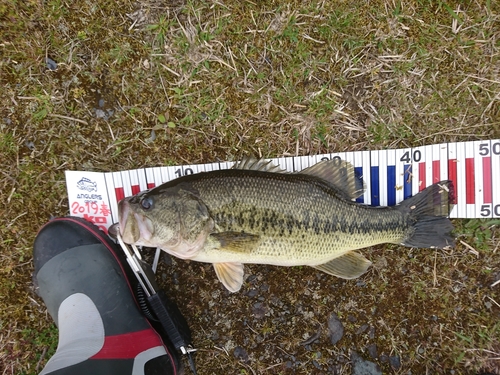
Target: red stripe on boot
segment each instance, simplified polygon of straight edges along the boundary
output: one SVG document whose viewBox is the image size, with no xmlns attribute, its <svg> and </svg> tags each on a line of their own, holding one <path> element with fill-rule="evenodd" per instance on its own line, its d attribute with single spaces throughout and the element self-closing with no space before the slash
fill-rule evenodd
<svg viewBox="0 0 500 375">
<path fill-rule="evenodd" d="M 119 335 L 109 336 L 105 336 L 104 344 L 100 351 L 90 358 L 94 359 L 126 359 L 135 358 L 138 354 L 154 347 L 163 346 L 162 342 L 156 333 L 152 329 L 147 329 L 141 331 Z"/>
</svg>

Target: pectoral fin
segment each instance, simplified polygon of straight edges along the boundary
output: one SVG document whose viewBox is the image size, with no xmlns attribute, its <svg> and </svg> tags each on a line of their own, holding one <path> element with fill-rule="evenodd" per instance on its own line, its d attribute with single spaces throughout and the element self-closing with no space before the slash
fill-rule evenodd
<svg viewBox="0 0 500 375">
<path fill-rule="evenodd" d="M 214 263 L 213 265 L 218 278 L 229 291 L 234 293 L 239 291 L 243 283 L 244 268 L 243 264 L 239 263 Z"/>
<path fill-rule="evenodd" d="M 313 267 L 326 273 L 345 279 L 353 279 L 358 277 L 365 273 L 368 268 L 372 263 L 362 255 L 358 253 L 354 252 L 350 252 L 345 254 L 326 263 L 319 265 Z"/>
<path fill-rule="evenodd" d="M 219 244 L 220 248 L 229 251 L 241 253 L 247 253 L 252 251 L 258 243 L 260 237 L 258 235 L 242 232 L 227 231 L 229 232 L 213 233 L 210 236 L 217 240 Z"/>
</svg>

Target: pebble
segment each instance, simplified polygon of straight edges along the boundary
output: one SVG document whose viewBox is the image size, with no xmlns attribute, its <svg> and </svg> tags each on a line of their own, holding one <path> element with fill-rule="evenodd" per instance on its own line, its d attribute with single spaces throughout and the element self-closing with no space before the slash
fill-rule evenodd
<svg viewBox="0 0 500 375">
<path fill-rule="evenodd" d="M 97 118 L 104 118 L 106 117 L 106 113 L 101 109 L 96 109 L 95 112 Z"/>
<path fill-rule="evenodd" d="M 334 345 L 343 337 L 344 331 L 344 326 L 335 313 L 332 313 L 328 321 L 329 336 L 332 344 Z"/>
<path fill-rule="evenodd" d="M 357 329 L 356 334 L 357 335 L 359 335 L 363 333 L 368 330 L 369 326 L 368 324 L 364 324 L 362 325 Z"/>
<path fill-rule="evenodd" d="M 351 353 L 352 371 L 352 375 L 382 375 L 382 371 L 378 365 L 370 361 L 364 359 L 355 352 L 354 351 Z"/>
<path fill-rule="evenodd" d="M 26 141 L 25 143 L 26 147 L 32 151 L 35 149 L 35 145 L 33 141 Z"/>
<path fill-rule="evenodd" d="M 268 284 L 264 284 L 260 286 L 260 290 L 264 292 L 270 291 L 269 290 L 269 286 Z"/>
<path fill-rule="evenodd" d="M 56 70 L 57 68 L 57 63 L 53 60 L 49 58 L 46 58 L 45 61 L 48 69 L 52 70 Z"/>
<path fill-rule="evenodd" d="M 252 289 L 248 291 L 247 296 L 251 298 L 256 296 L 258 293 L 259 292 L 255 289 Z"/>
<path fill-rule="evenodd" d="M 162 251 L 160 254 L 160 259 L 161 263 L 167 266 L 172 266 L 173 264 L 173 260 L 171 255 L 166 252 Z"/>
<path fill-rule="evenodd" d="M 246 350 L 240 346 L 238 346 L 234 349 L 233 353 L 234 357 L 245 362 L 246 362 L 249 360 L 249 356 Z"/>
<path fill-rule="evenodd" d="M 389 356 L 389 362 L 391 366 L 394 370 L 399 370 L 401 367 L 401 361 L 399 356 Z"/>
<path fill-rule="evenodd" d="M 369 333 L 369 337 L 372 341 L 375 337 L 375 328 L 373 327 L 371 327 Z"/>
<path fill-rule="evenodd" d="M 220 337 L 219 333 L 216 331 L 214 330 L 212 331 L 210 336 L 211 340 L 215 341 L 219 339 Z"/>
<path fill-rule="evenodd" d="M 153 142 L 156 140 L 156 133 L 154 129 L 152 129 L 150 135 L 149 139 L 146 141 Z"/>
<path fill-rule="evenodd" d="M 260 302 L 258 302 L 253 305 L 252 312 L 253 316 L 257 319 L 260 319 L 264 317 L 268 310 L 264 303 Z"/>
<path fill-rule="evenodd" d="M 372 359 L 377 359 L 378 355 L 378 352 L 376 344 L 371 344 L 366 347 L 366 348 L 369 354 Z"/>
<path fill-rule="evenodd" d="M 359 280 L 356 282 L 356 286 L 361 287 L 365 287 L 366 285 L 365 281 L 361 280 Z"/>
<path fill-rule="evenodd" d="M 114 114 L 114 110 L 110 109 L 104 110 L 100 108 L 95 108 L 95 115 L 97 118 L 101 118 L 105 120 L 108 120 Z"/>
</svg>

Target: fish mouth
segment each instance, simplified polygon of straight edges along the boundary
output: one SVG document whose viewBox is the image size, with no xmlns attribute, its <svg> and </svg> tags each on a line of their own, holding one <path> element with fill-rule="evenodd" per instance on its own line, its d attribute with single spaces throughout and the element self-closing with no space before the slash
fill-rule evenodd
<svg viewBox="0 0 500 375">
<path fill-rule="evenodd" d="M 153 236 L 154 232 L 154 226 L 151 220 L 147 217 L 138 213 L 134 212 L 126 198 L 118 203 L 119 225 L 120 235 L 125 243 L 145 246 L 150 245 L 149 242 Z"/>
</svg>

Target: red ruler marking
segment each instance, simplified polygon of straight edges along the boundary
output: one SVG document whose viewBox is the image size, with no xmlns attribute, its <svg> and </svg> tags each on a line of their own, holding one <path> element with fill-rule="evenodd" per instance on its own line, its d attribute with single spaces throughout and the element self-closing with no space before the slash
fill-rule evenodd
<svg viewBox="0 0 500 375">
<path fill-rule="evenodd" d="M 492 171 L 491 164 L 491 157 L 484 157 L 482 167 L 483 165 L 483 185 L 484 203 L 492 203 L 492 182 L 491 169 Z"/>
<path fill-rule="evenodd" d="M 432 167 L 433 175 L 433 183 L 439 182 L 441 179 L 440 162 L 441 164 L 440 160 L 435 160 L 431 163 L 433 163 L 433 169 Z"/>
<path fill-rule="evenodd" d="M 426 163 L 419 163 L 419 191 L 421 191 L 425 189 L 426 187 Z"/>
<path fill-rule="evenodd" d="M 469 204 L 474 204 L 475 202 L 475 182 L 474 177 L 475 179 L 474 170 L 474 159 L 472 158 L 466 158 L 465 163 L 466 161 L 466 169 L 465 173 L 466 177 L 466 203 Z"/>
<path fill-rule="evenodd" d="M 151 183 L 147 183 L 147 188 L 150 189 L 154 188 L 155 187 L 155 183 L 153 182 Z"/>
<path fill-rule="evenodd" d="M 138 185 L 133 185 L 131 186 L 132 194 L 133 195 L 135 195 L 139 193 L 140 191 L 140 186 Z"/>
<path fill-rule="evenodd" d="M 115 187 L 115 191 L 116 197 L 117 203 L 125 197 L 124 192 L 124 191 L 123 187 Z"/>
<path fill-rule="evenodd" d="M 454 200 L 453 204 L 457 202 L 457 197 L 459 193 L 458 189 L 458 185 L 457 180 L 458 182 L 457 175 L 457 160 L 455 159 L 449 159 L 448 162 L 448 179 L 452 181 L 453 182 L 454 192 Z"/>
</svg>

